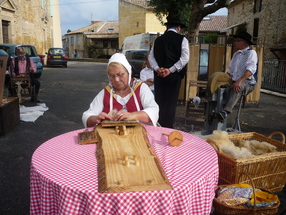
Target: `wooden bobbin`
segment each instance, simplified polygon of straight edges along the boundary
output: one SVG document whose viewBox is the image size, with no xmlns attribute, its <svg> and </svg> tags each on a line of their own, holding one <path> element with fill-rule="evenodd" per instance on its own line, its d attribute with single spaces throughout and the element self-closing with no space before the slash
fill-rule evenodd
<svg viewBox="0 0 286 215">
<path fill-rule="evenodd" d="M 175 146 L 179 146 L 183 141 L 183 136 L 181 132 L 177 131 L 174 131 L 169 134 L 163 133 L 161 134 L 168 136 L 168 141 L 170 145 Z"/>
</svg>

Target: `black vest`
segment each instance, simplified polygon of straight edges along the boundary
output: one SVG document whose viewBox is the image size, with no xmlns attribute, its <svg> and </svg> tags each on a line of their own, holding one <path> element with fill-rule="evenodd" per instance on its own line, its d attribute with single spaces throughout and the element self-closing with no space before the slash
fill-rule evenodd
<svg viewBox="0 0 286 215">
<path fill-rule="evenodd" d="M 14 61 L 15 65 L 14 72 L 15 74 L 19 74 L 19 67 L 18 63 L 19 59 L 18 57 L 15 57 Z M 24 56 L 26 57 L 26 73 L 30 73 L 30 65 L 31 67 L 30 63 L 30 59 L 28 55 Z"/>
<path fill-rule="evenodd" d="M 167 31 L 161 36 L 156 39 L 154 46 L 154 56 L 157 62 L 159 67 L 162 67 L 169 68 L 172 66 L 180 59 L 181 55 L 182 43 L 184 36 L 172 31 Z M 187 66 L 186 66 L 179 72 L 182 77 L 185 75 Z"/>
</svg>

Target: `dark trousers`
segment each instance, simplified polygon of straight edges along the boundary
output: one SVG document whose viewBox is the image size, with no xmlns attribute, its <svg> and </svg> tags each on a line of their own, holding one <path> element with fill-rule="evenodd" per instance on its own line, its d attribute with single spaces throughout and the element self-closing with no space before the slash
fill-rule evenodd
<svg viewBox="0 0 286 215">
<path fill-rule="evenodd" d="M 31 77 L 31 85 L 35 87 L 35 95 L 37 96 L 38 95 L 41 84 L 39 80 L 36 78 Z"/>
<path fill-rule="evenodd" d="M 155 96 L 155 100 L 159 106 L 159 119 L 158 121 L 160 125 L 164 127 L 173 128 L 175 117 L 177 104 L 182 77 L 178 74 L 180 73 L 175 72 L 164 78 L 161 77 L 156 74 L 158 73 L 154 73 L 154 78 Z"/>
<path fill-rule="evenodd" d="M 5 87 L 7 87 L 9 92 L 10 97 L 11 96 L 15 96 L 16 94 L 16 93 L 11 86 L 10 76 L 11 75 L 7 74 L 5 76 Z"/>
</svg>

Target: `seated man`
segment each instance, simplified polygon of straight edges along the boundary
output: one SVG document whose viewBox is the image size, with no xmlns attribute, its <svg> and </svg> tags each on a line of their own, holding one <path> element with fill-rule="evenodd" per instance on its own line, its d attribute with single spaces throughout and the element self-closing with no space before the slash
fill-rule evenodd
<svg viewBox="0 0 286 215">
<path fill-rule="evenodd" d="M 230 76 L 232 80 L 232 84 L 230 88 L 231 88 L 229 95 L 228 100 L 224 108 L 218 115 L 218 119 L 220 122 L 224 122 L 225 117 L 232 112 L 233 108 L 242 95 L 246 95 L 253 91 L 256 83 L 255 74 L 257 70 L 257 64 L 258 60 L 256 51 L 250 48 L 250 45 L 254 45 L 251 41 L 252 36 L 248 32 L 244 32 L 234 35 L 235 40 L 234 45 L 238 51 L 235 52 L 229 65 L 229 68 L 227 72 Z"/>
<path fill-rule="evenodd" d="M 16 51 L 16 53 L 17 57 L 13 58 L 10 66 L 9 67 L 9 72 L 10 76 L 14 77 L 17 76 L 21 76 L 21 74 L 28 74 L 35 73 L 36 71 L 36 66 L 32 59 L 29 58 L 25 53 L 22 47 L 18 47 Z M 31 101 L 34 102 L 40 102 L 37 98 L 40 87 L 41 84 L 40 84 L 39 80 L 30 75 L 31 81 L 31 85 L 35 87 L 35 95 L 32 96 Z"/>
</svg>

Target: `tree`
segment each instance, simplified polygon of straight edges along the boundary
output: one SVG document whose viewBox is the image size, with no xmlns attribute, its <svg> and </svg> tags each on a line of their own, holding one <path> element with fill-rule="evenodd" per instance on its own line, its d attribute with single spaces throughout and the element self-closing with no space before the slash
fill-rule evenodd
<svg viewBox="0 0 286 215">
<path fill-rule="evenodd" d="M 199 27 L 200 23 L 203 19 L 207 15 L 215 12 L 221 8 L 226 7 L 230 4 L 231 0 L 150 0 L 149 5 L 154 8 L 154 11 L 158 19 L 162 22 L 164 17 L 177 17 L 181 19 L 188 27 L 188 36 L 189 40 L 198 34 Z"/>
<path fill-rule="evenodd" d="M 212 44 L 217 43 L 218 35 L 217 33 L 208 33 L 207 35 L 203 36 L 203 40 L 205 44 L 206 43 Z"/>
</svg>

